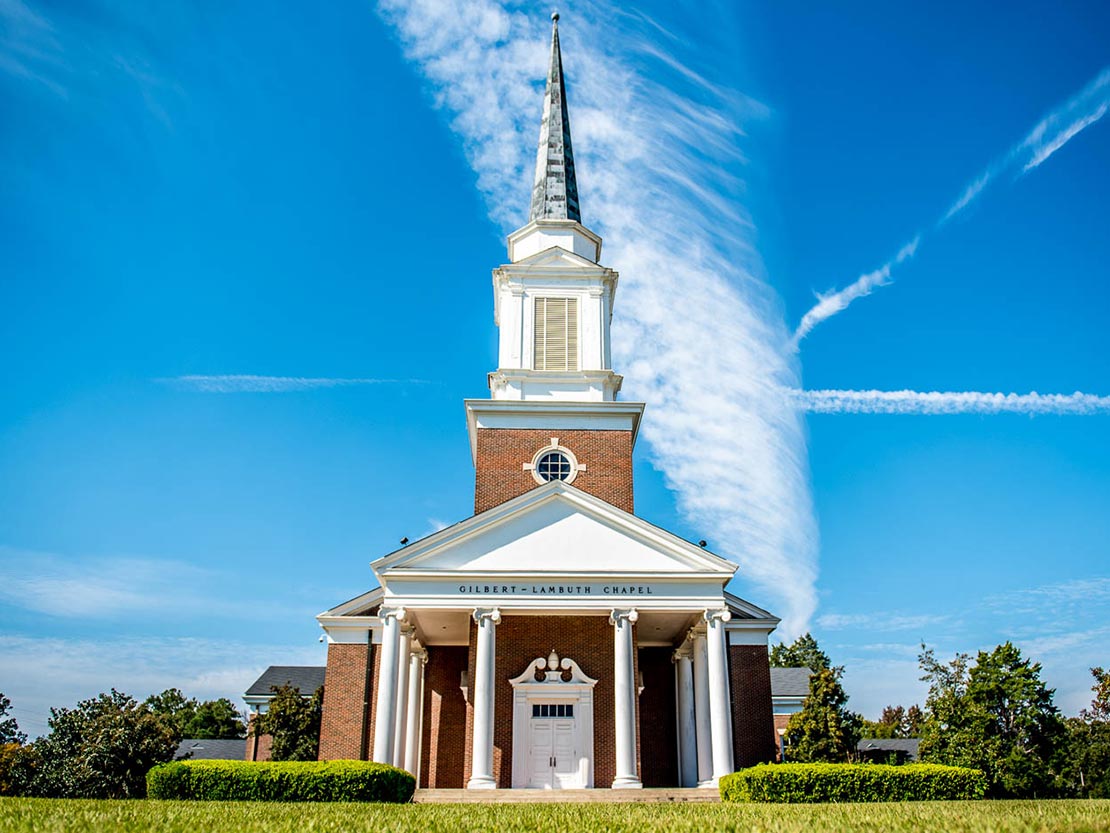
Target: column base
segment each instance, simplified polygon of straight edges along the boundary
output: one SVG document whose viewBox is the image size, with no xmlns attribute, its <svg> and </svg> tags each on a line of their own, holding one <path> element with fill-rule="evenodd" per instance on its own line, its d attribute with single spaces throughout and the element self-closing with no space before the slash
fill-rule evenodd
<svg viewBox="0 0 1110 833">
<path fill-rule="evenodd" d="M 496 781 L 490 776 L 476 776 L 469 779 L 466 789 L 497 789 Z"/>
<path fill-rule="evenodd" d="M 619 777 L 615 779 L 612 785 L 611 789 L 641 789 L 643 786 L 639 778 L 633 776 L 631 777 Z"/>
<path fill-rule="evenodd" d="M 697 788 L 712 789 L 719 789 L 719 782 L 717 778 L 713 778 L 705 781 L 701 781 L 697 783 Z"/>
</svg>

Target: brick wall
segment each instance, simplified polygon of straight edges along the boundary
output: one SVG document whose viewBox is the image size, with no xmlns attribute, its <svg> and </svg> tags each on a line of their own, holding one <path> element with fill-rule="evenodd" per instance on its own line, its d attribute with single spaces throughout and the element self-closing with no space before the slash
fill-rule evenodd
<svg viewBox="0 0 1110 833">
<path fill-rule="evenodd" d="M 255 737 L 251 732 L 256 715 L 251 713 L 248 718 L 248 733 L 245 756 L 245 760 L 250 761 L 269 761 L 271 757 L 272 736 L 267 734 L 262 735 Z"/>
<path fill-rule="evenodd" d="M 730 684 L 732 703 L 734 753 L 734 764 L 736 769 L 774 760 L 776 752 L 774 738 L 768 652 L 766 646 L 756 645 L 733 645 L 729 647 L 730 663 Z"/>
<path fill-rule="evenodd" d="M 496 631 L 496 651 L 494 735 L 494 776 L 500 788 L 512 787 L 512 687 L 508 680 L 522 672 L 530 661 L 548 655 L 552 650 L 577 662 L 585 674 L 599 681 L 594 688 L 594 786 L 601 788 L 609 788 L 615 778 L 614 649 L 613 626 L 609 624 L 607 613 L 594 616 L 504 616 Z M 472 705 L 467 714 L 464 778 L 469 780 L 473 713 Z M 474 679 L 476 625 L 472 624 L 468 666 L 470 680 Z"/>
<path fill-rule="evenodd" d="M 467 668 L 468 650 L 466 646 L 428 646 L 428 662 L 425 666 L 425 685 L 421 778 L 421 786 L 427 788 L 461 788 L 465 786 L 464 776 L 466 749 L 464 728 L 467 718 L 467 706 L 460 688 L 461 673 Z"/>
<path fill-rule="evenodd" d="M 480 513 L 536 487 L 532 473 L 523 469 L 523 464 L 530 463 L 539 449 L 550 444 L 552 436 L 559 438 L 559 444 L 569 449 L 588 470 L 579 472 L 573 485 L 631 513 L 633 509 L 632 458 L 632 431 L 588 430 L 477 429 L 476 445 L 475 514 Z"/>
<path fill-rule="evenodd" d="M 328 647 L 319 753 L 319 760 L 362 759 L 367 758 L 368 723 L 370 712 L 370 679 L 373 652 L 371 644 L 345 644 L 331 643 Z"/>
<path fill-rule="evenodd" d="M 669 647 L 652 647 L 639 649 L 639 663 L 644 689 L 639 699 L 641 759 L 641 776 L 644 787 L 673 787 L 678 785 L 675 686 L 675 674 L 671 656 L 674 650 Z"/>
</svg>

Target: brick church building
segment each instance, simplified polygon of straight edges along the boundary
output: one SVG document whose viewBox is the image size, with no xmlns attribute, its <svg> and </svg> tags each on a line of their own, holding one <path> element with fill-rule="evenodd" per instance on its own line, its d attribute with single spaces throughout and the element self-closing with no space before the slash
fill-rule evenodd
<svg viewBox="0 0 1110 833">
<path fill-rule="evenodd" d="M 320 759 L 369 759 L 403 766 L 428 788 L 619 788 L 714 785 L 724 773 L 775 757 L 767 638 L 779 619 L 724 590 L 738 566 L 633 515 L 633 452 L 645 404 L 618 399 L 622 378 L 610 366 L 610 322 L 614 313 L 618 273 L 600 264 L 602 240 L 581 222 L 556 15 L 528 224 L 508 236 L 508 262 L 493 271 L 495 322 L 500 332 L 498 368 L 489 375 L 490 398 L 464 402 L 475 472 L 475 515 L 372 562 L 377 588 L 317 616 L 328 642 L 320 749 Z"/>
</svg>

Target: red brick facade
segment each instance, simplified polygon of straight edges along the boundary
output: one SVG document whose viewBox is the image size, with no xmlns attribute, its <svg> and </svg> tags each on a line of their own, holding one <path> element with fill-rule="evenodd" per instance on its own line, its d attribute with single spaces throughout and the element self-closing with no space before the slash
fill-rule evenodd
<svg viewBox="0 0 1110 833">
<path fill-rule="evenodd" d="M 468 709 L 460 685 L 463 672 L 467 670 L 468 648 L 464 646 L 431 646 L 426 649 L 429 656 L 425 666 L 423 739 L 422 746 L 421 786 L 427 788 L 461 788 L 465 786 L 464 777 L 467 746 L 463 729 L 466 725 Z"/>
<path fill-rule="evenodd" d="M 250 761 L 269 761 L 271 757 L 272 736 L 267 734 L 256 736 L 251 732 L 256 715 L 252 714 L 248 718 L 248 733 L 245 756 L 245 760 Z"/>
<path fill-rule="evenodd" d="M 371 709 L 370 699 L 373 647 L 369 644 L 343 644 L 333 643 L 329 646 L 324 688 L 319 755 L 320 760 L 366 759 L 371 729 L 369 721 Z"/>
<path fill-rule="evenodd" d="M 775 760 L 776 749 L 771 739 L 773 735 L 773 725 L 769 659 L 766 645 L 734 645 L 729 647 L 730 661 L 730 690 L 732 705 L 734 756 L 734 765 L 737 769 Z"/>
<path fill-rule="evenodd" d="M 632 431 L 608 430 L 549 430 L 479 428 L 477 432 L 476 447 L 475 512 L 480 513 L 538 486 L 531 472 L 523 469 L 523 465 L 531 462 L 537 451 L 550 444 L 552 437 L 557 437 L 560 445 L 570 450 L 586 469 L 577 474 L 573 485 L 628 512 L 633 512 L 632 456 L 633 440 Z"/>
</svg>

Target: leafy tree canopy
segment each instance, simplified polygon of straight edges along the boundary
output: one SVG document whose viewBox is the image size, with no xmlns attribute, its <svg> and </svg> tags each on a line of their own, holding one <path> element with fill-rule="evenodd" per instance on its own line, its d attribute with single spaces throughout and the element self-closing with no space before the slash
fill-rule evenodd
<svg viewBox="0 0 1110 833">
<path fill-rule="evenodd" d="M 17 720 L 8 714 L 11 708 L 11 701 L 0 692 L 0 745 L 7 744 L 23 744 L 26 740 L 26 735 L 20 731 Z"/>
<path fill-rule="evenodd" d="M 922 725 L 923 715 L 921 708 L 917 704 L 906 709 L 901 706 L 885 706 L 878 721 L 863 720 L 861 737 L 880 739 L 907 738 L 914 738 L 919 737 Z"/>
<path fill-rule="evenodd" d="M 978 768 L 987 774 L 990 795 L 997 797 L 1045 797 L 1056 792 L 1055 763 L 1064 738 L 1064 725 L 1052 700 L 1054 692 L 1040 680 L 1041 665 L 1023 658 L 1019 650 L 1008 642 L 989 652 L 979 652 L 973 666 L 968 655 L 959 653 L 949 664 L 938 661 L 932 649 L 924 647 L 919 659 L 924 679 L 930 684 L 923 727 L 921 752 L 922 760 Z"/>
<path fill-rule="evenodd" d="M 1066 720 L 1067 741 L 1062 755 L 1060 785 L 1064 795 L 1088 798 L 1110 798 L 1110 673 L 1099 667 L 1089 669 L 1096 682 L 1092 689 L 1095 695 L 1090 708 L 1081 710 L 1079 717 Z"/>
<path fill-rule="evenodd" d="M 802 710 L 791 716 L 786 729 L 786 759 L 793 762 L 848 762 L 855 758 L 863 719 L 846 708 L 848 698 L 840 682 L 840 671 L 824 667 L 810 678 L 810 688 Z"/>
<path fill-rule="evenodd" d="M 272 737 L 271 756 L 273 761 L 317 761 L 322 710 L 323 687 L 318 688 L 311 697 L 303 697 L 297 687 L 284 685 L 272 687 L 273 696 L 265 713 L 258 715 L 252 723 L 251 732 L 253 736 L 268 735 Z"/>
<path fill-rule="evenodd" d="M 829 656 L 821 650 L 815 638 L 808 632 L 789 645 L 781 643 L 772 647 L 770 653 L 770 663 L 771 667 L 790 668 L 806 667 L 815 672 L 832 668 Z"/>
<path fill-rule="evenodd" d="M 180 738 L 213 739 L 232 739 L 246 737 L 246 724 L 241 714 L 227 698 L 199 702 L 194 698 L 188 698 L 178 689 L 172 688 L 150 697 L 143 703 L 154 712 L 162 716 L 170 722 Z"/>
<path fill-rule="evenodd" d="M 145 796 L 147 770 L 156 764 L 172 760 L 179 739 L 172 725 L 162 716 L 127 695 L 114 690 L 81 702 L 73 709 L 53 708 L 48 722 L 50 733 L 32 743 L 28 754 L 19 761 L 16 780 L 24 794 L 46 797 L 100 798 L 129 798 Z"/>
</svg>

